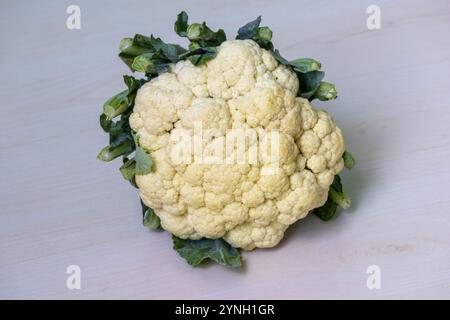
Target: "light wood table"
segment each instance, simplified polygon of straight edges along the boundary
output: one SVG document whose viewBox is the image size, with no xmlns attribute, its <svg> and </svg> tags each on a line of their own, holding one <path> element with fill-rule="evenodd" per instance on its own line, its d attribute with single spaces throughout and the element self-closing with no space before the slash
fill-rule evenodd
<svg viewBox="0 0 450 320">
<path fill-rule="evenodd" d="M 450 3 L 446 1 L 303 1 L 115 1 L 4 1 L 0 5 L 0 81 L 0 171 L 0 298 L 238 298 L 450 298 L 450 40 Z M 188 10 L 193 21 L 207 20 L 212 28 L 223 27 L 231 37 L 238 27 L 262 14 L 264 23 L 272 27 L 276 45 L 287 58 L 313 57 L 321 61 L 328 80 L 337 83 L 340 98 L 322 106 L 330 111 L 344 131 L 349 148 L 357 159 L 357 167 L 343 175 L 344 185 L 354 201 L 353 207 L 333 221 L 325 223 L 312 216 L 291 227 L 281 245 L 273 249 L 244 253 L 245 269 L 233 272 L 217 265 L 193 269 L 173 251 L 169 234 L 147 231 L 142 225 L 137 193 L 120 176 L 117 163 L 105 164 L 96 160 L 96 153 L 108 140 L 97 124 L 104 99 L 123 88 L 121 75 L 129 72 L 116 55 L 119 39 L 138 32 L 158 35 L 167 41 L 180 41 L 172 30 L 176 14 L 183 9 Z M 366 28 L 366 7 L 374 2 L 381 8 L 381 30 L 371 31 Z M 66 29 L 66 7 L 73 3 L 81 7 L 81 30 Z M 67 290 L 66 267 L 77 264 L 81 269 L 81 290 Z M 381 269 L 381 290 L 368 290 L 366 268 L 375 264 Z"/>
</svg>

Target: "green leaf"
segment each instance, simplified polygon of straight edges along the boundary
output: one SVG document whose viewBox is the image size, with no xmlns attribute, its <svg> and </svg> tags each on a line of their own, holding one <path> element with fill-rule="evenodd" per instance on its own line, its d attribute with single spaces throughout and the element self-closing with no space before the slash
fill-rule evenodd
<svg viewBox="0 0 450 320">
<path fill-rule="evenodd" d="M 272 51 L 274 58 L 280 63 L 285 65 L 289 65 L 289 61 L 282 57 L 279 51 L 279 50 L 276 49 Z"/>
<path fill-rule="evenodd" d="M 111 148 L 115 148 L 117 147 L 126 141 L 131 141 L 133 144 L 132 138 L 129 133 L 125 129 L 124 131 L 110 132 L 110 135 L 109 144 Z"/>
<path fill-rule="evenodd" d="M 205 54 L 208 53 L 215 53 L 217 52 L 216 48 L 212 47 L 195 47 L 179 55 L 179 59 L 182 60 L 192 56 Z"/>
<path fill-rule="evenodd" d="M 154 73 L 155 71 L 154 64 L 152 60 L 153 54 L 154 53 L 147 53 L 138 56 L 134 58 L 134 59 L 131 66 L 132 70 L 139 72 L 150 73 Z"/>
<path fill-rule="evenodd" d="M 124 179 L 130 181 L 134 180 L 135 176 L 135 171 L 136 161 L 133 159 L 129 159 L 125 157 L 123 160 L 123 164 L 119 169 Z"/>
<path fill-rule="evenodd" d="M 209 259 L 227 267 L 233 268 L 237 268 L 242 266 L 239 250 L 230 245 L 222 239 L 209 239 L 205 238 L 198 240 L 189 240 L 181 239 L 173 235 L 173 248 L 191 265 L 195 267 L 199 265 L 204 261 Z"/>
<path fill-rule="evenodd" d="M 272 50 L 273 49 L 273 45 L 271 41 L 272 37 L 272 32 L 270 28 L 266 27 L 259 27 L 256 34 L 252 39 L 257 42 L 260 46 L 261 47 L 268 50 Z"/>
<path fill-rule="evenodd" d="M 337 209 L 337 204 L 333 202 L 331 198 L 328 198 L 325 204 L 321 207 L 317 208 L 313 210 L 313 213 L 321 219 L 321 220 L 326 221 L 330 220 L 336 215 Z"/>
<path fill-rule="evenodd" d="M 296 71 L 303 73 L 320 70 L 321 66 L 320 62 L 316 61 L 316 60 L 308 58 L 300 58 L 302 59 L 297 59 L 290 62 L 289 63 L 294 69 Z"/>
<path fill-rule="evenodd" d="M 258 43 L 259 46 L 265 49 L 269 50 L 273 50 L 273 45 L 271 42 L 272 37 L 272 33 L 271 29 L 266 26 L 264 27 L 260 27 L 261 19 L 260 15 L 258 18 L 254 20 L 239 28 L 236 38 L 240 40 L 251 39 Z"/>
<path fill-rule="evenodd" d="M 169 67 L 169 63 L 176 62 L 180 60 L 179 56 L 185 53 L 187 51 L 185 49 L 177 45 L 169 44 L 165 43 L 159 38 L 155 38 L 151 37 L 152 44 L 156 51 L 145 53 L 135 57 L 131 65 L 131 69 L 134 71 L 143 72 L 147 74 L 159 74 L 168 71 Z"/>
<path fill-rule="evenodd" d="M 125 75 L 123 76 L 124 82 L 128 88 L 129 95 L 134 93 L 146 82 L 148 82 L 144 79 L 136 79 L 135 77 L 127 75 Z"/>
<path fill-rule="evenodd" d="M 351 200 L 343 190 L 343 186 L 342 185 L 340 176 L 336 175 L 331 186 L 330 187 L 327 202 L 321 207 L 317 208 L 313 210 L 313 213 L 318 216 L 321 220 L 327 221 L 331 219 L 335 216 L 338 205 L 344 209 L 350 208 Z"/>
<path fill-rule="evenodd" d="M 351 204 L 351 200 L 348 196 L 343 190 L 343 188 L 339 174 L 338 176 L 337 174 L 334 178 L 332 185 L 330 187 L 329 194 L 329 198 L 331 198 L 333 202 L 344 209 L 345 209 L 349 208 Z"/>
<path fill-rule="evenodd" d="M 191 50 L 202 47 L 215 47 L 219 45 L 226 40 L 226 35 L 223 29 L 219 29 L 219 30 L 215 32 L 208 27 L 205 22 L 201 23 L 192 23 L 190 26 L 188 23 L 188 15 L 183 11 L 178 14 L 177 19 L 174 25 L 174 29 L 177 34 L 182 37 L 187 37 L 191 43 L 189 47 Z"/>
<path fill-rule="evenodd" d="M 247 39 L 251 39 L 256 36 L 259 26 L 261 22 L 261 16 L 258 16 L 256 19 L 246 24 L 240 28 L 239 27 L 238 33 L 236 37 L 236 39 L 243 40 Z"/>
<path fill-rule="evenodd" d="M 175 32 L 182 37 L 186 37 L 190 40 L 189 49 L 188 51 L 184 50 L 173 50 L 172 55 L 172 62 L 188 59 L 195 65 L 199 66 L 214 58 L 216 55 L 216 47 L 226 40 L 225 30 L 221 29 L 215 32 L 208 27 L 205 22 L 201 23 L 194 23 L 190 25 L 188 23 L 188 15 L 183 11 L 178 14 L 177 19 L 174 25 Z"/>
<path fill-rule="evenodd" d="M 112 97 L 105 102 L 103 106 L 103 112 L 106 116 L 106 120 L 111 120 L 121 114 L 128 110 L 131 106 L 131 104 L 128 98 L 129 90 L 125 90 Z"/>
<path fill-rule="evenodd" d="M 167 59 L 171 62 L 176 62 L 179 60 L 178 56 L 183 53 L 187 50 L 176 44 L 174 44 L 166 43 L 159 38 L 155 38 L 151 36 L 150 40 L 155 52 L 161 51 L 162 55 L 162 57 L 160 54 L 159 58 L 163 57 Z"/>
<path fill-rule="evenodd" d="M 331 83 L 321 81 L 324 77 L 324 72 L 320 71 L 321 66 L 320 62 L 310 58 L 301 58 L 289 62 L 289 64 L 298 75 L 300 86 L 300 96 L 310 100 L 318 99 L 322 101 L 328 101 L 337 97 L 337 91 L 335 85 Z"/>
<path fill-rule="evenodd" d="M 214 51 L 205 51 L 204 53 L 196 55 L 189 57 L 189 59 L 194 65 L 199 66 L 215 58 L 215 57 L 217 53 L 214 49 Z"/>
<path fill-rule="evenodd" d="M 141 200 L 142 213 L 143 219 L 143 225 L 151 230 L 156 230 L 160 229 L 160 220 L 158 216 L 155 213 L 153 209 L 145 205 L 143 201 Z"/>
<path fill-rule="evenodd" d="M 187 30 L 187 36 L 189 40 L 193 42 L 197 42 L 201 47 L 206 47 L 217 46 L 226 40 L 226 36 L 224 30 L 220 29 L 216 32 L 214 32 L 207 26 L 205 22 L 201 23 L 203 24 L 196 23 L 190 24 Z"/>
<path fill-rule="evenodd" d="M 321 82 L 324 77 L 324 72 L 320 71 L 310 71 L 312 72 L 305 73 L 297 72 L 297 75 L 299 79 L 301 97 L 308 99 L 312 97 L 319 86 Z"/>
<path fill-rule="evenodd" d="M 129 55 L 121 52 L 118 56 L 131 70 L 131 66 L 135 56 L 133 55 Z"/>
<path fill-rule="evenodd" d="M 317 89 L 314 94 L 311 100 L 318 98 L 321 101 L 326 101 L 331 100 L 337 98 L 337 91 L 335 85 L 331 83 L 325 82 L 322 81 Z"/>
<path fill-rule="evenodd" d="M 134 38 L 133 39 L 133 45 L 140 48 L 145 48 L 151 51 L 155 50 L 154 49 L 151 37 L 148 37 L 144 35 L 139 34 L 135 34 Z"/>
<path fill-rule="evenodd" d="M 129 140 L 126 140 L 122 142 L 122 143 L 115 147 L 107 146 L 102 149 L 98 155 L 97 158 L 102 161 L 108 162 L 122 155 L 126 155 L 132 152 L 133 150 L 133 142 Z"/>
<path fill-rule="evenodd" d="M 110 129 L 112 124 L 112 121 L 107 119 L 107 117 L 103 112 L 100 116 L 99 121 L 100 125 L 105 132 L 109 132 Z"/>
<path fill-rule="evenodd" d="M 193 23 L 188 27 L 187 32 L 187 36 L 189 40 L 194 41 L 207 40 L 213 37 L 213 31 L 207 27 L 205 23 L 202 24 L 198 23 Z"/>
<path fill-rule="evenodd" d="M 215 57 L 217 53 L 217 49 L 213 47 L 200 47 L 193 49 L 186 52 L 180 55 L 180 59 L 189 59 L 193 64 L 198 66 L 203 64 L 209 61 Z"/>
<path fill-rule="evenodd" d="M 340 193 L 336 192 L 333 188 L 330 188 L 330 196 L 334 203 L 336 203 L 336 204 L 344 209 L 348 209 L 351 205 L 351 200 L 345 192 Z"/>
<path fill-rule="evenodd" d="M 184 54 L 188 54 L 188 52 L 192 52 L 194 50 L 198 49 L 202 49 L 202 47 L 200 43 L 194 41 L 189 44 L 189 51 Z"/>
<path fill-rule="evenodd" d="M 133 138 L 131 134 L 131 130 L 129 125 L 128 116 L 122 116 L 120 120 L 111 123 L 109 130 L 109 141 L 110 147 L 114 148 L 123 143 L 124 141 L 129 140 L 133 142 Z"/>
<path fill-rule="evenodd" d="M 152 36 L 148 37 L 140 34 L 136 34 L 133 39 L 129 38 L 124 38 L 119 45 L 121 51 L 119 56 L 133 71 L 144 72 L 148 62 L 144 58 L 150 58 L 150 60 L 161 60 L 159 61 L 151 61 L 156 65 L 172 62 L 178 62 L 178 55 L 186 51 L 184 48 L 176 44 L 166 43 L 159 38 L 156 38 Z M 142 56 L 137 60 L 135 58 Z"/>
<path fill-rule="evenodd" d="M 195 55 L 188 58 L 194 65 L 199 66 L 213 59 L 216 55 L 216 53 L 206 53 L 202 55 Z"/>
<path fill-rule="evenodd" d="M 174 25 L 174 30 L 179 36 L 183 37 L 187 37 L 188 20 L 188 16 L 186 12 L 184 10 L 177 15 L 177 19 Z"/>
<path fill-rule="evenodd" d="M 170 44 L 165 44 L 161 49 L 167 59 L 174 63 L 178 62 L 179 61 L 178 56 L 183 53 L 187 51 L 187 50 L 178 45 Z"/>
<path fill-rule="evenodd" d="M 150 173 L 152 170 L 153 162 L 150 155 L 142 148 L 140 146 L 136 145 L 136 150 L 134 159 L 136 160 L 135 173 L 137 175 L 144 175 Z"/>
<path fill-rule="evenodd" d="M 130 105 L 130 109 L 127 111 L 130 111 L 134 105 L 135 98 L 137 93 L 137 90 L 144 84 L 149 81 L 146 79 L 136 79 L 135 77 L 127 75 L 123 75 L 124 82 L 128 88 L 128 102 Z"/>
<path fill-rule="evenodd" d="M 256 38 L 262 41 L 263 42 L 267 43 L 271 41 L 272 37 L 273 34 L 271 29 L 269 27 L 265 26 L 266 27 L 262 27 L 258 28 L 256 36 Z"/>
<path fill-rule="evenodd" d="M 131 68 L 135 71 L 150 74 L 158 73 L 158 71 L 159 67 L 163 64 L 165 64 L 164 60 L 161 59 L 161 55 L 158 51 L 158 53 L 151 52 L 153 53 L 146 53 L 138 56 L 134 58 Z"/>
<path fill-rule="evenodd" d="M 140 55 L 154 51 L 154 49 L 151 44 L 150 38 L 139 34 L 135 34 L 134 38 L 125 38 L 121 40 L 119 47 L 120 51 L 119 56 L 126 65 L 131 68 L 134 58 Z"/>
<path fill-rule="evenodd" d="M 352 155 L 349 151 L 345 151 L 343 155 L 344 162 L 344 166 L 348 169 L 352 169 L 353 168 L 355 164 L 355 160 Z"/>
<path fill-rule="evenodd" d="M 143 37 L 145 36 L 137 35 L 136 35 L 134 39 L 130 38 L 123 38 L 120 43 L 119 45 L 119 49 L 123 54 L 131 56 L 137 56 L 144 53 L 150 52 L 153 49 L 150 47 L 142 46 L 140 45 L 144 42 Z M 138 37 L 138 41 L 140 42 L 136 43 L 136 37 Z"/>
<path fill-rule="evenodd" d="M 336 192 L 341 193 L 343 192 L 343 187 L 341 181 L 341 179 L 339 175 L 335 175 L 334 179 L 332 183 L 331 188 L 333 188 Z"/>
<path fill-rule="evenodd" d="M 139 44 L 143 44 L 147 45 L 147 41 L 145 36 L 135 35 L 135 38 L 126 38 L 122 39 L 119 45 L 119 49 L 120 51 L 119 56 L 124 63 L 131 69 L 132 64 L 135 57 L 145 53 L 151 52 L 153 49 L 152 47 L 144 46 L 139 46 Z"/>
<path fill-rule="evenodd" d="M 158 216 L 157 216 L 152 208 L 147 208 L 145 212 L 144 211 L 143 224 L 144 226 L 152 230 L 156 230 L 160 228 L 160 220 Z"/>
</svg>

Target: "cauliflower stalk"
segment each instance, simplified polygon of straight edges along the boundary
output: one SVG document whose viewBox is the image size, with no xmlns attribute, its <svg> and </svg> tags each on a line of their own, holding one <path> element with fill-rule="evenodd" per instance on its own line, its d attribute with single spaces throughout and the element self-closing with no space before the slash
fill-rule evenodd
<svg viewBox="0 0 450 320">
<path fill-rule="evenodd" d="M 120 57 L 132 70 L 145 73 L 146 78 L 123 77 L 128 89 L 107 101 L 100 119 L 101 126 L 110 136 L 110 144 L 101 151 L 98 157 L 106 162 L 122 155 L 123 164 L 120 170 L 125 179 L 139 189 L 145 225 L 152 229 L 162 228 L 174 235 L 174 249 L 192 265 L 198 265 L 207 258 L 230 267 L 239 267 L 241 263 L 238 247 L 247 250 L 272 247 L 278 244 L 289 226 L 313 212 L 325 221 L 335 216 L 337 206 L 347 208 L 351 201 L 344 192 L 338 174 L 344 167 L 351 168 L 354 164 L 354 158 L 346 151 L 342 132 L 327 112 L 315 109 L 309 101 L 316 99 L 324 101 L 336 98 L 337 93 L 333 84 L 322 81 L 324 75 L 320 63 L 312 59 L 285 60 L 271 43 L 272 33 L 268 27 L 260 27 L 261 17 L 240 28 L 236 40 L 227 40 L 223 30 L 213 31 L 204 24 L 188 24 L 187 14 L 181 11 L 175 23 L 175 33 L 191 41 L 188 50 L 174 44 L 168 44 L 157 38 L 139 35 L 122 40 Z M 272 174 L 264 174 L 268 163 L 198 163 L 194 160 L 178 163 L 171 158 L 177 143 L 170 135 L 176 130 L 195 132 L 195 123 L 200 123 L 203 129 L 215 129 L 215 136 L 203 142 L 201 153 L 207 153 L 208 147 L 219 142 L 229 141 L 233 129 L 255 129 L 263 135 L 272 130 L 279 133 L 278 166 Z M 246 152 L 252 146 L 245 144 Z"/>
</svg>

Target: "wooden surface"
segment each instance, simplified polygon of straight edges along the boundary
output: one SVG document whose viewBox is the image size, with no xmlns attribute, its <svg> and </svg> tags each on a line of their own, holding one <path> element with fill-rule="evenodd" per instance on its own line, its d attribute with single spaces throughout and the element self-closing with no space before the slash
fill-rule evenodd
<svg viewBox="0 0 450 320">
<path fill-rule="evenodd" d="M 0 122 L 0 298 L 238 298 L 450 298 L 450 133 L 450 41 L 450 3 L 446 1 L 290 1 L 126 1 L 4 1 L 0 2 L 0 82 L 1 113 Z M 187 10 L 195 21 L 206 19 L 213 28 L 221 26 L 232 36 L 239 26 L 261 14 L 264 22 L 272 28 L 276 45 L 286 57 L 311 56 L 321 61 L 329 80 L 336 83 L 340 94 L 338 100 L 325 104 L 344 131 L 349 148 L 357 159 L 357 167 L 343 175 L 344 183 L 355 205 L 332 222 L 325 223 L 312 216 L 290 228 L 281 245 L 273 249 L 244 253 L 245 269 L 233 272 L 215 264 L 193 270 L 172 250 L 169 234 L 147 231 L 142 225 L 137 193 L 119 176 L 118 163 L 104 164 L 96 160 L 96 153 L 108 140 L 98 126 L 97 120 L 104 100 L 122 88 L 121 75 L 129 72 L 116 56 L 118 43 L 122 37 L 136 33 L 154 33 L 169 41 L 179 41 L 172 29 L 175 16 L 182 9 Z M 382 30 L 371 31 L 366 28 L 366 7 L 374 2 L 381 7 Z M 81 30 L 68 30 L 65 25 L 67 6 L 73 3 L 81 7 Z M 67 290 L 66 267 L 79 264 L 81 271 L 81 290 Z M 368 290 L 366 268 L 377 264 L 381 270 L 381 290 Z"/>
</svg>

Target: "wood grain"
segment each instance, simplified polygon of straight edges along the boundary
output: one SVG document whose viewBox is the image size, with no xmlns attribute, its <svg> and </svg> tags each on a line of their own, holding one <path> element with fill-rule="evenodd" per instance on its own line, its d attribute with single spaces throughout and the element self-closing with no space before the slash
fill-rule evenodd
<svg viewBox="0 0 450 320">
<path fill-rule="evenodd" d="M 50 298 L 67 299 L 90 298 L 238 298 L 369 298 L 450 298 L 450 133 L 450 92 L 448 88 L 450 68 L 450 3 L 446 1 L 375 1 L 381 7 L 382 29 L 370 32 L 366 27 L 366 9 L 373 1 L 232 1 L 132 1 L 122 2 L 77 0 L 82 16 L 82 29 L 71 31 L 65 25 L 67 7 L 73 1 L 1 1 L 0 6 L 1 117 L 0 122 L 0 298 Z M 214 28 L 221 26 L 232 36 L 237 27 L 261 14 L 264 22 L 273 29 L 276 45 L 286 57 L 311 56 L 321 61 L 329 80 L 338 84 L 339 99 L 323 106 L 332 113 L 345 132 L 348 147 L 357 158 L 357 166 L 342 177 L 355 206 L 327 224 L 311 216 L 291 227 L 279 248 L 244 253 L 246 267 L 240 271 L 230 271 L 216 265 L 192 270 L 171 250 L 171 240 L 167 234 L 149 232 L 141 226 L 138 196 L 121 178 L 116 163 L 106 165 L 96 160 L 96 153 L 106 142 L 106 136 L 99 130 L 97 121 L 103 100 L 122 88 L 121 75 L 128 72 L 116 56 L 118 41 L 124 36 L 136 33 L 154 33 L 169 41 L 179 41 L 172 31 L 174 16 L 185 8 L 196 22 L 207 19 Z M 79 264 L 82 272 L 82 290 L 67 290 L 66 285 L 66 267 Z M 366 268 L 373 263 L 382 269 L 381 290 L 368 290 Z"/>
</svg>

